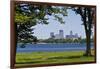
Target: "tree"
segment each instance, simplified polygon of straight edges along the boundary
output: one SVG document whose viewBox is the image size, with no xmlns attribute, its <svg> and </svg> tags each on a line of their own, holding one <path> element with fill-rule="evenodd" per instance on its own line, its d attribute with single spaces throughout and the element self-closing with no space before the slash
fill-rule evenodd
<svg viewBox="0 0 100 69">
<path fill-rule="evenodd" d="M 17 32 L 16 33 L 16 40 L 19 41 L 26 41 L 23 43 L 32 42 L 28 39 L 33 39 L 33 42 L 35 38 L 31 35 L 34 34 L 34 28 L 31 28 L 34 26 L 38 24 L 48 24 L 48 17 L 46 16 L 54 16 L 55 20 L 57 20 L 61 23 L 64 23 L 63 19 L 61 19 L 63 18 L 58 15 L 60 14 L 64 16 L 67 16 L 67 9 L 65 9 L 65 7 L 54 6 L 40 5 L 25 4 L 16 4 L 15 11 L 16 9 L 15 18 L 15 27 Z"/>
<path fill-rule="evenodd" d="M 86 53 L 83 55 L 88 56 L 92 55 L 91 54 L 91 43 L 90 45 L 91 41 L 91 35 L 92 29 L 94 22 L 95 12 L 95 8 L 89 7 L 74 7 L 73 10 L 77 13 L 75 14 L 79 14 L 80 15 L 83 22 L 83 25 L 85 29 L 86 39 L 87 44 L 86 42 L 87 45 L 86 46 Z"/>
</svg>

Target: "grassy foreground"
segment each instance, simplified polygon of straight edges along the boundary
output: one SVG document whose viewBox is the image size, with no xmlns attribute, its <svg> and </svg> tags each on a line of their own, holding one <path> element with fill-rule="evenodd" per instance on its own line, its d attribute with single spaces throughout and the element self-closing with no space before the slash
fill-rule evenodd
<svg viewBox="0 0 100 69">
<path fill-rule="evenodd" d="M 35 65 L 40 64 L 46 64 L 61 63 L 65 63 L 80 62 L 87 62 L 94 61 L 94 57 L 92 56 L 88 56 L 90 57 L 83 56 L 84 52 L 85 51 L 73 51 L 67 52 L 69 51 L 64 51 L 62 52 L 39 52 L 25 53 L 17 53 L 16 56 L 16 66 L 22 66 L 27 64 L 31 64 Z"/>
</svg>

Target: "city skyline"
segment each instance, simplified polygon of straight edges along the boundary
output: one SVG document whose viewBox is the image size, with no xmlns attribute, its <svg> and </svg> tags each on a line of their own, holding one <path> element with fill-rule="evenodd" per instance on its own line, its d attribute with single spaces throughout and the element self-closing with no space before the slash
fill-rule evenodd
<svg viewBox="0 0 100 69">
<path fill-rule="evenodd" d="M 62 30 L 67 34 L 69 34 L 70 29 L 71 30 L 75 33 L 79 34 L 82 38 L 85 38 L 86 37 L 85 34 L 84 26 L 81 24 L 83 23 L 81 19 L 81 16 L 76 14 L 75 13 L 75 12 L 70 9 L 68 9 L 68 16 L 64 17 L 63 18 L 64 22 L 65 20 L 65 24 L 62 24 L 55 20 L 54 19 L 52 16 L 46 16 L 49 18 L 48 22 L 50 23 L 46 25 L 44 24 L 38 24 L 32 28 L 35 28 L 33 32 L 35 33 L 33 35 L 37 37 L 39 39 L 45 39 L 49 38 L 50 34 L 50 32 L 54 32 L 56 35 L 60 29 Z M 65 37 L 65 34 L 64 35 Z"/>
<path fill-rule="evenodd" d="M 66 35 L 63 30 L 59 30 L 59 32 L 60 33 L 56 34 L 53 32 L 50 33 L 50 37 L 48 38 L 59 39 L 77 39 L 82 37 L 77 34 L 78 33 L 73 33 L 72 29 L 71 32 L 70 30 L 68 35 L 67 33 Z M 63 35 L 65 34 L 65 36 Z"/>
</svg>

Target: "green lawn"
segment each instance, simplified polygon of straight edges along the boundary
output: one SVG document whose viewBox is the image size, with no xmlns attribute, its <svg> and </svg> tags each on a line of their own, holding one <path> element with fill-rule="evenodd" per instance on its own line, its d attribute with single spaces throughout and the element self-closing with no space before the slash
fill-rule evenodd
<svg viewBox="0 0 100 69">
<path fill-rule="evenodd" d="M 69 51 L 65 51 L 61 52 L 39 52 L 25 53 L 17 53 L 16 56 L 16 66 L 22 66 L 20 65 L 30 64 L 34 65 L 39 64 L 46 64 L 61 63 L 65 63 L 80 62 L 88 62 L 92 61 L 90 62 L 94 61 L 94 57 L 92 56 L 89 57 L 83 56 L 84 52 L 82 51 L 73 51 L 67 52 Z"/>
</svg>

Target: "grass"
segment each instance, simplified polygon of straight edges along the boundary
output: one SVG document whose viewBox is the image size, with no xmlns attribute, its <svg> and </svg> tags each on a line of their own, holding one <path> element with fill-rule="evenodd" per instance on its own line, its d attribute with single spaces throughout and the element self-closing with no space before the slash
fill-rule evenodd
<svg viewBox="0 0 100 69">
<path fill-rule="evenodd" d="M 61 52 L 39 52 L 25 53 L 17 53 L 16 56 L 16 66 L 19 66 L 27 64 L 31 64 L 35 65 L 40 64 L 46 64 L 61 63 L 65 63 L 80 62 L 90 62 L 94 61 L 94 56 L 88 56 L 90 57 L 83 56 L 84 52 L 85 51 L 73 51 L 67 52 L 69 51 L 65 51 Z M 93 50 L 92 53 L 94 54 Z"/>
</svg>

